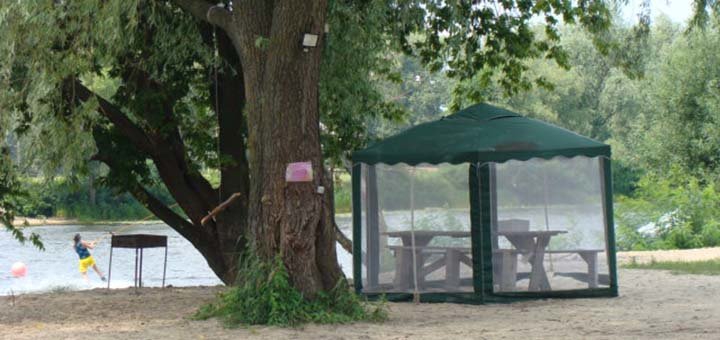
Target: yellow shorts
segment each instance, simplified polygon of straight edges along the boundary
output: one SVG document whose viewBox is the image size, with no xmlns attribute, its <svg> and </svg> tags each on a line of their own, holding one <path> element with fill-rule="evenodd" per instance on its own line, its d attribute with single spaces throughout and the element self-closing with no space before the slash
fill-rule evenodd
<svg viewBox="0 0 720 340">
<path fill-rule="evenodd" d="M 79 271 L 82 273 L 86 273 L 89 267 L 95 265 L 95 261 L 93 257 L 89 255 L 89 257 L 82 259 L 79 260 Z"/>
</svg>

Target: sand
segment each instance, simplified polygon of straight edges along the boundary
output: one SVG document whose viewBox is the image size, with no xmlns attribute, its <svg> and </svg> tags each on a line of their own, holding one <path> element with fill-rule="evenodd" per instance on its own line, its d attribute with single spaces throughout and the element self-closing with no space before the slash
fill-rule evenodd
<svg viewBox="0 0 720 340">
<path fill-rule="evenodd" d="M 685 261 L 689 262 L 698 261 L 702 261 L 720 258 L 720 247 L 715 247 L 711 248 L 702 248 L 694 249 L 672 250 L 648 251 L 638 251 L 618 252 L 617 257 L 619 263 L 629 263 L 633 262 L 640 263 L 648 263 L 654 261 Z"/>
<path fill-rule="evenodd" d="M 36 226 L 55 226 L 72 225 L 79 224 L 79 221 L 75 219 L 69 219 L 53 217 L 49 218 L 41 218 L 19 217 L 14 218 L 13 225 L 17 227 Z"/>
<path fill-rule="evenodd" d="M 104 339 L 593 339 L 625 338 L 630 339 L 659 339 L 720 338 L 720 302 L 720 276 L 674 275 L 664 271 L 619 269 L 620 297 L 588 299 L 553 299 L 505 304 L 477 305 L 389 303 L 390 319 L 382 324 L 359 323 L 333 326 L 312 325 L 296 328 L 257 327 L 226 329 L 217 320 L 193 321 L 188 318 L 198 306 L 211 300 L 222 287 L 143 289 L 138 296 L 131 290 L 98 290 L 79 292 L 63 292 L 16 296 L 13 307 L 12 297 L 0 297 L 0 339 L 50 339 L 81 338 Z"/>
</svg>

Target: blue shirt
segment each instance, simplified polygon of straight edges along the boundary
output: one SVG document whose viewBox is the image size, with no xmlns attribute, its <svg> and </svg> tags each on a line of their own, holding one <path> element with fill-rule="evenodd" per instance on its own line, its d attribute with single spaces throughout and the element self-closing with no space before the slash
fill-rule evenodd
<svg viewBox="0 0 720 340">
<path fill-rule="evenodd" d="M 85 246 L 83 246 L 81 242 L 79 242 L 75 244 L 75 250 L 78 255 L 80 259 L 84 259 L 90 256 L 90 252 L 88 250 Z"/>
</svg>

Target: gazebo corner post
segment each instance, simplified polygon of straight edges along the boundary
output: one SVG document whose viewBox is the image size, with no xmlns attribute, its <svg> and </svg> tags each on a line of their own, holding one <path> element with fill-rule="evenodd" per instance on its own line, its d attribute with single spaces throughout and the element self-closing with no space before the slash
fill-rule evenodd
<svg viewBox="0 0 720 340">
<path fill-rule="evenodd" d="M 607 158 L 603 156 L 599 157 L 600 161 L 601 178 L 603 179 L 601 187 L 603 198 L 603 210 L 607 239 L 607 251 L 610 280 L 610 291 L 612 296 L 619 296 L 617 274 L 616 245 L 614 219 L 613 200 L 611 160 L 608 154 Z"/>
<path fill-rule="evenodd" d="M 480 202 L 480 231 L 482 275 L 482 280 L 483 297 L 494 295 L 493 281 L 492 246 L 493 239 L 492 226 L 492 208 L 494 196 L 491 193 L 492 188 L 491 181 L 491 163 L 488 162 L 479 164 L 478 171 L 479 186 Z"/>
<path fill-rule="evenodd" d="M 485 238 L 483 227 L 483 201 L 482 194 L 483 188 L 487 189 L 487 186 L 482 186 L 481 171 L 481 165 L 478 163 L 471 163 L 469 167 L 469 187 L 471 230 L 471 243 L 473 271 L 473 286 L 475 294 L 480 303 L 485 303 L 485 299 L 487 294 L 486 281 L 486 277 L 488 274 L 485 270 L 485 255 L 488 245 Z"/>
<path fill-rule="evenodd" d="M 379 282 L 380 258 L 379 212 L 378 189 L 376 165 L 366 165 L 367 170 L 365 173 L 366 197 L 365 201 L 366 205 L 366 237 L 367 275 L 367 286 L 371 289 L 378 286 Z"/>
<path fill-rule="evenodd" d="M 351 172 L 352 192 L 352 205 L 353 227 L 353 279 L 356 293 L 359 294 L 362 292 L 362 236 L 362 214 L 361 193 L 362 165 L 359 163 L 353 163 Z"/>
</svg>

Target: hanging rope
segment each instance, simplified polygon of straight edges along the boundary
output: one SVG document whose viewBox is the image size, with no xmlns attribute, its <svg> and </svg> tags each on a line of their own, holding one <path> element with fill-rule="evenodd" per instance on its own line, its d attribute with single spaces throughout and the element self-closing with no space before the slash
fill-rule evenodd
<svg viewBox="0 0 720 340">
<path fill-rule="evenodd" d="M 213 72 L 214 82 L 214 109 L 219 121 L 220 119 L 220 111 L 219 96 L 220 98 L 218 75 L 221 62 L 219 54 L 219 47 L 216 26 L 213 26 L 213 45 L 214 49 L 213 54 L 214 62 Z M 218 188 L 218 202 L 222 202 L 216 207 L 210 211 L 209 211 L 207 215 L 201 219 L 201 225 L 205 226 L 208 222 L 230 206 L 233 202 L 241 197 L 241 193 L 233 193 L 227 200 L 223 201 L 223 188 L 221 183 Z M 220 136 L 218 131 L 216 148 L 217 146 L 217 168 L 220 172 L 222 168 L 222 159 L 220 143 Z"/>
<path fill-rule="evenodd" d="M 218 71 L 220 61 L 219 54 L 219 47 L 218 43 L 216 26 L 213 24 L 213 41 L 214 49 L 213 53 L 214 61 L 214 84 L 215 94 L 214 98 L 215 112 L 218 118 L 218 124 L 220 124 L 219 99 L 220 94 L 219 94 Z M 217 152 L 218 162 L 217 160 L 218 171 L 221 172 L 222 164 L 221 150 L 220 143 L 220 138 L 219 127 L 218 125 L 217 148 Z M 218 189 L 218 202 L 222 202 L 222 183 L 220 183 Z M 204 225 L 207 220 L 203 219 L 204 222 L 200 223 Z M 209 16 L 209 10 L 208 13 Z"/>
<path fill-rule="evenodd" d="M 96 239 L 90 242 L 91 243 L 95 244 L 95 245 L 106 238 L 115 234 L 118 234 L 132 227 L 133 227 L 137 226 L 134 224 L 128 224 L 116 230 L 107 232 L 107 233 Z"/>
<path fill-rule="evenodd" d="M 418 285 L 417 260 L 416 245 L 415 237 L 414 212 L 415 205 L 414 198 L 415 174 L 415 169 L 414 167 L 410 169 L 410 206 L 411 242 L 411 247 L 413 266 L 413 282 L 414 280 L 413 299 L 414 303 L 419 304 L 420 300 L 420 297 Z"/>
</svg>

